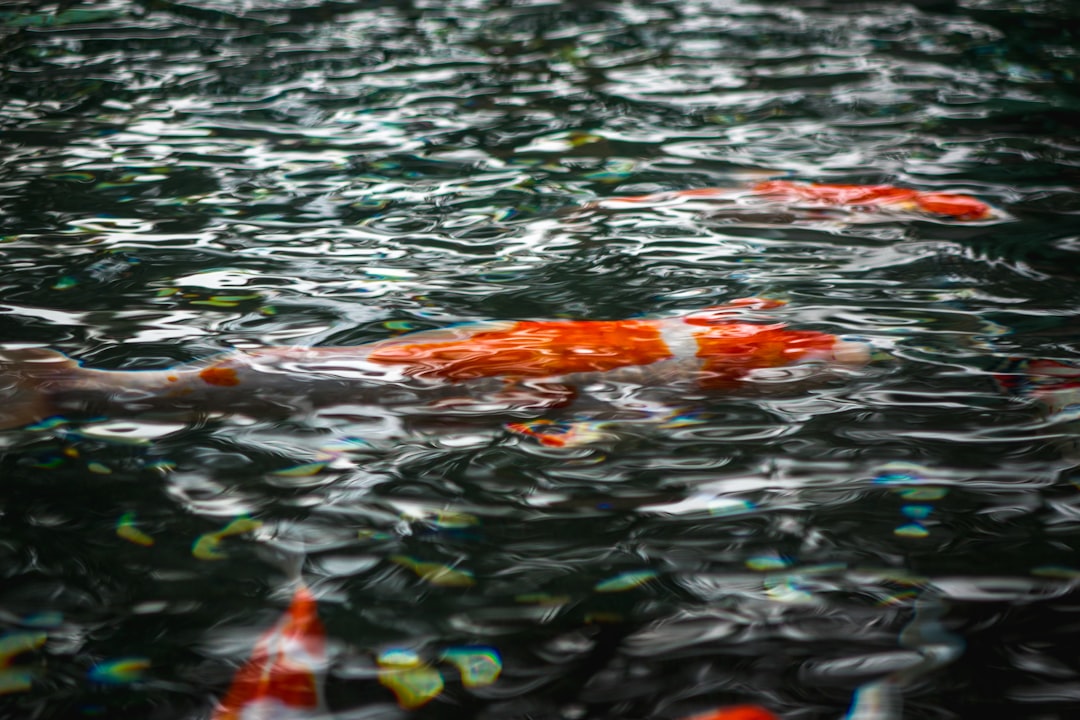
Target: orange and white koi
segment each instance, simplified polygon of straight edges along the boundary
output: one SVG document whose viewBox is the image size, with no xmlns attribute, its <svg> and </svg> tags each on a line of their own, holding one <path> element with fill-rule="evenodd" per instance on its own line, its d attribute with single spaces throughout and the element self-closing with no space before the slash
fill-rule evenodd
<svg viewBox="0 0 1080 720">
<path fill-rule="evenodd" d="M 1036 400 L 1044 407 L 1055 413 L 1070 412 L 1080 408 L 1080 363 L 1073 363 L 1044 359 L 1032 359 L 1012 358 L 993 376 L 998 386 L 1010 394 Z"/>
<path fill-rule="evenodd" d="M 999 216 L 991 206 L 969 195 L 964 194 L 922 191 L 888 185 L 864 185 L 809 183 L 774 180 L 755 184 L 748 189 L 716 188 L 701 188 L 632 196 L 615 197 L 596 201 L 593 206 L 611 208 L 627 203 L 646 204 L 708 200 L 731 199 L 748 192 L 755 197 L 791 204 L 802 204 L 819 207 L 865 210 L 885 210 L 921 213 L 963 222 L 991 220 Z"/>
<path fill-rule="evenodd" d="M 777 301 L 750 298 L 669 318 L 613 320 L 532 320 L 470 324 L 411 334 L 353 347 L 275 347 L 238 351 L 166 370 L 116 371 L 86 369 L 57 352 L 39 349 L 0 351 L 0 376 L 9 386 L 7 402 L 0 404 L 0 427 L 19 426 L 59 413 L 89 413 L 128 417 L 153 411 L 184 412 L 225 411 L 257 416 L 292 414 L 304 408 L 362 404 L 437 411 L 458 405 L 518 410 L 545 409 L 569 405 L 581 385 L 602 379 L 657 387 L 681 380 L 704 390 L 732 389 L 757 371 L 811 361 L 858 366 L 869 360 L 868 346 L 819 331 L 792 329 L 783 323 L 748 320 L 746 312 L 781 306 Z"/>
<path fill-rule="evenodd" d="M 327 664 L 325 632 L 317 614 L 316 600 L 306 586 L 300 584 L 295 591 L 290 606 L 276 624 L 259 639 L 249 660 L 236 673 L 229 689 L 212 716 L 212 720 L 314 720 L 323 710 L 322 679 Z"/>
</svg>

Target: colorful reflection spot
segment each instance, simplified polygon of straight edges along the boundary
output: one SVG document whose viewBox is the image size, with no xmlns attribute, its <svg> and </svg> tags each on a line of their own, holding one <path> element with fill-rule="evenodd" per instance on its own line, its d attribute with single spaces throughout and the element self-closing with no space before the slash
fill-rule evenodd
<svg viewBox="0 0 1080 720">
<path fill-rule="evenodd" d="M 135 514 L 132 512 L 123 514 L 117 523 L 116 532 L 117 536 L 130 542 L 146 547 L 152 546 L 155 542 L 153 538 L 136 527 L 135 526 Z"/>
<path fill-rule="evenodd" d="M 906 517 L 915 520 L 919 520 L 926 519 L 931 514 L 933 507 L 929 505 L 907 505 L 901 508 L 901 513 Z"/>
<path fill-rule="evenodd" d="M 496 649 L 488 647 L 463 647 L 461 648 L 449 648 L 442 654 L 442 659 L 456 667 L 460 674 L 463 685 L 468 689 L 489 685 L 495 682 L 502 672 L 502 660 Z"/>
<path fill-rule="evenodd" d="M 270 474 L 280 477 L 309 477 L 317 474 L 323 471 L 327 467 L 327 462 L 316 462 L 303 464 L 275 471 Z"/>
<path fill-rule="evenodd" d="M 40 648 L 45 642 L 47 638 L 46 634 L 41 632 L 13 632 L 0 637 L 0 695 L 27 691 L 31 689 L 36 674 L 33 669 L 27 668 L 12 667 L 13 662 L 17 656 L 23 653 Z"/>
<path fill-rule="evenodd" d="M 723 498 L 717 498 L 709 502 L 708 507 L 709 514 L 713 516 L 723 516 L 752 510 L 756 507 L 753 502 L 741 499 Z"/>
<path fill-rule="evenodd" d="M 440 694 L 444 688 L 444 682 L 441 674 L 435 669 L 422 663 L 418 655 L 411 650 L 393 649 L 381 653 L 376 660 L 379 667 L 378 678 L 380 684 L 392 691 L 401 707 L 408 710 L 422 707 Z"/>
<path fill-rule="evenodd" d="M 422 580 L 430 584 L 442 587 L 469 587 L 475 584 L 475 579 L 470 571 L 458 570 L 443 564 L 416 560 L 407 556 L 392 556 L 391 561 L 410 569 Z"/>
<path fill-rule="evenodd" d="M 894 534 L 900 537 L 913 538 L 923 538 L 928 537 L 929 531 L 920 523 L 914 522 L 909 524 L 901 525 L 894 530 Z"/>
<path fill-rule="evenodd" d="M 767 571 L 783 569 L 791 566 L 791 560 L 777 555 L 764 555 L 748 558 L 744 563 L 749 569 L 759 571 Z"/>
<path fill-rule="evenodd" d="M 229 523 L 226 527 L 219 531 L 202 535 L 193 544 L 192 553 L 197 558 L 205 560 L 217 560 L 226 557 L 225 553 L 221 550 L 221 542 L 225 537 L 242 534 L 256 530 L 262 526 L 261 522 L 245 517 L 241 517 Z"/>
<path fill-rule="evenodd" d="M 611 578 L 601 581 L 594 586 L 594 590 L 600 593 L 623 592 L 644 585 L 657 577 L 657 572 L 650 570 L 642 571 L 630 571 L 619 574 Z"/>
<path fill-rule="evenodd" d="M 902 499 L 913 501 L 926 501 L 939 500 L 946 496 L 948 492 L 948 488 L 926 487 L 914 487 L 900 489 L 899 494 Z"/>
<path fill-rule="evenodd" d="M 111 685 L 120 685 L 133 683 L 142 680 L 150 665 L 150 661 L 145 658 L 124 658 L 100 663 L 92 668 L 89 673 L 89 678 L 95 682 Z"/>
</svg>

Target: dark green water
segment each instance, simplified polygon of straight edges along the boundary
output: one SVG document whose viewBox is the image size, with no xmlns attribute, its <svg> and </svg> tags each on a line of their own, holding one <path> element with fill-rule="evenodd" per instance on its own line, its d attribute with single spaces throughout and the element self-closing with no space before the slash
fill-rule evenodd
<svg viewBox="0 0 1080 720">
<path fill-rule="evenodd" d="M 868 339 L 884 352 L 874 363 L 793 393 L 714 395 L 686 406 L 698 422 L 619 427 L 577 448 L 546 448 L 481 414 L 410 424 L 392 416 L 300 414 L 286 422 L 213 415 L 194 423 L 86 418 L 3 432 L 0 456 L 0 630 L 14 638 L 38 638 L 0 674 L 0 718 L 206 718 L 255 639 L 285 607 L 283 555 L 300 552 L 332 645 L 326 694 L 331 718 L 677 718 L 727 703 L 755 702 L 789 719 L 843 718 L 857 690 L 890 678 L 904 707 L 874 718 L 1076 718 L 1080 712 L 1080 507 L 1075 408 L 1052 414 L 1026 396 L 1003 393 L 990 374 L 1009 358 L 1080 359 L 1080 93 L 1080 14 L 1069 0 L 890 2 L 318 2 L 314 0 L 116 1 L 0 6 L 0 341 L 56 348 L 96 368 L 150 369 L 254 344 L 358 344 L 410 330 L 484 318 L 621 318 L 693 309 L 751 295 L 783 298 L 791 325 Z M 579 212 L 580 205 L 604 197 L 708 186 L 737 187 L 773 176 L 819 182 L 878 183 L 973 194 L 1004 211 L 999 221 L 966 224 L 916 216 L 712 212 L 690 205 Z M 444 675 L 445 691 L 409 712 L 375 679 L 380 652 L 412 649 Z M 500 655 L 503 672 L 495 684 L 466 688 L 443 652 L 476 645 Z M 198 558 L 192 544 L 244 515 L 263 523 L 256 531 L 224 538 L 221 559 Z M 415 564 L 439 563 L 471 575 L 457 585 L 424 582 Z M 141 668 L 124 677 L 101 670 L 126 659 Z M 280 471 L 325 461 L 307 473 Z"/>
</svg>

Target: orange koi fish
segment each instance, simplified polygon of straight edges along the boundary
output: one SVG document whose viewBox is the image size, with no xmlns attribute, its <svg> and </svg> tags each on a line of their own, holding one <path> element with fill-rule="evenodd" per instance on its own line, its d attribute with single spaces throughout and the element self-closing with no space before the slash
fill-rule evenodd
<svg viewBox="0 0 1080 720">
<path fill-rule="evenodd" d="M 789 203 L 803 203 L 812 205 L 853 209 L 883 209 L 895 211 L 913 211 L 954 220 L 967 222 L 993 219 L 997 215 L 989 205 L 969 195 L 951 193 L 927 192 L 887 185 L 857 185 L 806 183 L 775 180 L 755 184 L 749 190 L 753 196 Z M 598 201 L 595 205 L 605 207 L 620 203 L 654 203 L 700 199 L 722 199 L 731 198 L 747 191 L 722 188 L 701 188 L 636 196 L 615 197 Z"/>
<path fill-rule="evenodd" d="M 238 670 L 227 693 L 214 712 L 211 720 L 312 720 L 323 708 L 321 682 L 326 665 L 325 632 L 317 614 L 316 601 L 305 585 L 299 585 L 288 609 L 278 622 L 259 639 L 248 662 Z"/>
<path fill-rule="evenodd" d="M 180 413 L 219 411 L 261 416 L 294 414 L 306 408 L 364 404 L 412 411 L 460 406 L 491 407 L 493 402 L 517 411 L 565 406 L 575 398 L 579 386 L 601 380 L 659 386 L 685 380 L 701 389 L 731 389 L 757 371 L 811 361 L 849 365 L 862 365 L 869 358 L 868 346 L 819 331 L 790 329 L 783 323 L 750 321 L 746 312 L 777 307 L 780 302 L 751 298 L 670 318 L 614 320 L 553 320 L 476 323 L 411 334 L 353 347 L 275 347 L 238 351 L 166 370 L 114 371 L 87 369 L 57 352 L 39 349 L 0 351 L 0 381 L 8 384 L 7 402 L 0 402 L 0 427 L 21 426 L 61 412 L 129 417 L 153 411 Z"/>
<path fill-rule="evenodd" d="M 721 708 L 688 717 L 682 720 L 779 720 L 777 716 L 764 708 L 754 705 L 739 705 Z"/>
</svg>

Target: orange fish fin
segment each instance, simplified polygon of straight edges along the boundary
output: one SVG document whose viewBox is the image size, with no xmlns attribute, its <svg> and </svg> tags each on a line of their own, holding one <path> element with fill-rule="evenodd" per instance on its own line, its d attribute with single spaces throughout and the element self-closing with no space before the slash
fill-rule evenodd
<svg viewBox="0 0 1080 720">
<path fill-rule="evenodd" d="M 260 637 L 249 660 L 238 670 L 228 691 L 213 715 L 213 720 L 235 720 L 246 717 L 263 717 L 258 713 L 270 713 L 303 710 L 315 711 L 322 708 L 322 676 L 326 665 L 325 632 L 318 617 L 316 600 L 310 590 L 302 583 L 297 586 L 289 607 L 273 627 Z"/>
</svg>

